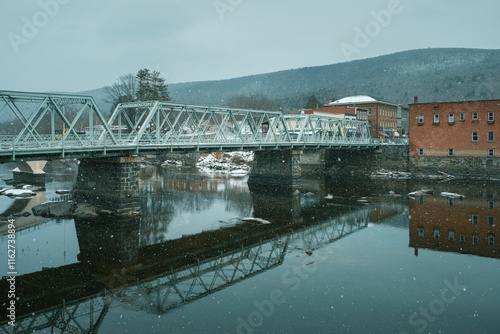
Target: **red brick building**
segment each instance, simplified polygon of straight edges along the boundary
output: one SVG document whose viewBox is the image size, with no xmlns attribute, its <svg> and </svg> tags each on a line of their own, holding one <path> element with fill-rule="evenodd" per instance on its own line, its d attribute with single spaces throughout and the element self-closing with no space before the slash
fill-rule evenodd
<svg viewBox="0 0 500 334">
<path fill-rule="evenodd" d="M 397 136 L 406 134 L 408 131 L 408 109 L 403 107 L 400 105 L 377 100 L 369 96 L 360 95 L 348 97 L 328 103 L 327 107 L 332 107 L 343 108 L 347 107 L 354 108 L 360 108 L 367 111 L 367 116 L 372 138 L 375 138 L 398 135 Z"/>
<path fill-rule="evenodd" d="M 409 148 L 410 159 L 417 159 L 421 157 L 446 157 L 491 158 L 500 156 L 500 107 L 500 100 L 492 100 L 456 102 L 419 103 L 416 97 L 414 103 L 409 105 L 409 131 L 410 135 Z"/>
</svg>

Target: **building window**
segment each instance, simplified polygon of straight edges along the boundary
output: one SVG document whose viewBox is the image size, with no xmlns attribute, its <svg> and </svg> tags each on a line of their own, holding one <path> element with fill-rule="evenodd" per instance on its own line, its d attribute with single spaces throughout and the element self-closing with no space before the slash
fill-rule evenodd
<svg viewBox="0 0 500 334">
<path fill-rule="evenodd" d="M 477 142 L 478 140 L 478 132 L 472 132 L 472 140 L 473 142 Z"/>
<path fill-rule="evenodd" d="M 448 156 L 454 156 L 454 149 L 453 148 L 449 148 L 448 151 Z"/>
<path fill-rule="evenodd" d="M 488 157 L 493 157 L 495 156 L 494 149 L 488 149 Z"/>
<path fill-rule="evenodd" d="M 466 236 L 465 238 L 465 234 L 461 233 L 460 234 L 459 239 L 460 237 L 460 242 L 465 242 Z"/>
<path fill-rule="evenodd" d="M 494 243 L 495 239 L 494 234 L 488 234 L 488 245 L 490 246 L 494 246 Z"/>
<path fill-rule="evenodd" d="M 488 112 L 488 123 L 494 123 L 494 112 Z"/>
<path fill-rule="evenodd" d="M 434 231 L 434 239 L 437 240 L 439 239 L 440 235 L 440 230 L 437 228 L 435 228 Z"/>
<path fill-rule="evenodd" d="M 478 119 L 478 112 L 473 112 L 472 115 L 472 119 L 473 121 L 477 121 Z"/>
<path fill-rule="evenodd" d="M 472 240 L 472 244 L 474 245 L 478 245 L 479 241 L 479 237 L 477 236 L 473 236 Z"/>
<path fill-rule="evenodd" d="M 419 148 L 418 150 L 418 154 L 419 156 L 423 156 L 424 154 L 424 149 L 423 148 Z"/>
<path fill-rule="evenodd" d="M 453 124 L 455 121 L 454 113 L 449 113 L 448 118 L 448 122 L 449 124 Z"/>
<path fill-rule="evenodd" d="M 423 114 L 419 114 L 417 118 L 418 125 L 419 124 L 424 124 L 424 116 Z"/>
<path fill-rule="evenodd" d="M 450 230 L 448 234 L 448 237 L 449 241 L 454 241 L 455 239 L 455 232 L 452 230 Z"/>
<path fill-rule="evenodd" d="M 488 132 L 488 142 L 494 142 L 494 132 Z"/>
<path fill-rule="evenodd" d="M 434 115 L 433 122 L 435 124 L 439 124 L 439 114 L 434 114 L 433 117 Z"/>
<path fill-rule="evenodd" d="M 495 226 L 495 217 L 493 216 L 488 216 L 488 225 L 491 226 Z"/>
<path fill-rule="evenodd" d="M 465 113 L 460 113 L 459 119 L 461 122 L 465 121 Z"/>
<path fill-rule="evenodd" d="M 436 105 L 432 108 L 435 110 L 439 110 L 439 106 Z"/>
<path fill-rule="evenodd" d="M 473 214 L 471 218 L 472 224 L 473 224 L 477 225 L 479 220 L 479 218 L 477 214 Z"/>
<path fill-rule="evenodd" d="M 488 209 L 493 209 L 494 207 L 494 201 L 488 201 Z"/>
<path fill-rule="evenodd" d="M 425 231 L 423 227 L 419 227 L 418 230 L 418 237 L 420 238 L 424 238 Z"/>
</svg>

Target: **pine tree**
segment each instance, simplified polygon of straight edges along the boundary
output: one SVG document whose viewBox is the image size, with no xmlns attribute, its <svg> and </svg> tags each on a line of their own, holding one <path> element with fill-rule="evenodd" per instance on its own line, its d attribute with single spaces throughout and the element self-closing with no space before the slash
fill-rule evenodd
<svg viewBox="0 0 500 334">
<path fill-rule="evenodd" d="M 166 84 L 165 83 L 165 79 L 160 76 L 160 72 L 156 71 L 153 71 L 151 77 L 151 83 L 153 94 L 153 99 L 156 100 L 164 101 L 168 101 L 172 100 L 168 92 L 168 88 Z"/>
<path fill-rule="evenodd" d="M 138 71 L 136 76 L 137 84 L 137 100 L 139 101 L 143 101 L 150 100 L 152 96 L 151 76 L 151 72 L 146 68 L 145 68 Z"/>
</svg>

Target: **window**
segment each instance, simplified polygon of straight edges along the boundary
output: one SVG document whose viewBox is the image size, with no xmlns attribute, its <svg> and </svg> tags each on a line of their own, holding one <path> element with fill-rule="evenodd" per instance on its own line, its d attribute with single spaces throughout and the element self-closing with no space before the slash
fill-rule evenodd
<svg viewBox="0 0 500 334">
<path fill-rule="evenodd" d="M 473 142 L 477 142 L 478 140 L 478 132 L 472 132 L 472 140 Z"/>
<path fill-rule="evenodd" d="M 473 121 L 477 121 L 478 119 L 478 112 L 473 112 L 472 115 L 472 119 Z"/>
<path fill-rule="evenodd" d="M 488 142 L 494 142 L 494 132 L 488 132 Z"/>
<path fill-rule="evenodd" d="M 420 238 L 424 238 L 425 231 L 423 227 L 419 227 L 418 230 L 418 237 Z"/>
<path fill-rule="evenodd" d="M 478 223 L 479 218 L 477 214 L 473 214 L 471 219 L 472 223 L 473 224 L 477 225 Z"/>
<path fill-rule="evenodd" d="M 495 217 L 493 216 L 488 216 L 488 225 L 491 226 L 495 226 Z"/>
<path fill-rule="evenodd" d="M 424 122 L 424 116 L 423 114 L 419 114 L 417 118 L 418 125 L 419 124 L 423 124 Z"/>
<path fill-rule="evenodd" d="M 433 117 L 434 115 L 433 122 L 435 124 L 439 124 L 439 114 L 434 114 Z"/>
<path fill-rule="evenodd" d="M 488 149 L 488 157 L 493 157 L 495 156 L 494 149 Z"/>
<path fill-rule="evenodd" d="M 493 209 L 494 207 L 494 201 L 488 201 L 488 207 L 489 209 Z"/>
<path fill-rule="evenodd" d="M 418 150 L 418 154 L 419 156 L 423 156 L 424 154 L 424 149 L 423 148 L 419 148 Z"/>
<path fill-rule="evenodd" d="M 455 239 L 455 232 L 452 230 L 450 230 L 448 234 L 448 237 L 449 241 L 454 241 Z"/>
<path fill-rule="evenodd" d="M 460 113 L 460 118 L 458 119 L 462 122 L 465 121 L 465 113 Z"/>
<path fill-rule="evenodd" d="M 478 245 L 479 241 L 479 237 L 477 236 L 473 236 L 472 240 L 472 244 L 474 245 Z"/>
<path fill-rule="evenodd" d="M 488 245 L 490 246 L 494 246 L 494 242 L 495 238 L 493 234 L 488 234 Z"/>
<path fill-rule="evenodd" d="M 453 156 L 454 154 L 454 149 L 453 148 L 449 148 L 448 151 L 448 156 Z"/>
<path fill-rule="evenodd" d="M 494 121 L 494 112 L 488 112 L 488 123 L 493 123 Z"/>
<path fill-rule="evenodd" d="M 449 113 L 448 118 L 448 123 L 452 124 L 453 122 L 454 124 L 455 120 L 454 113 Z"/>
<path fill-rule="evenodd" d="M 437 228 L 435 228 L 434 231 L 434 239 L 437 240 L 439 239 L 440 235 L 440 230 Z"/>
<path fill-rule="evenodd" d="M 465 238 L 465 234 L 461 233 L 460 234 L 459 239 L 460 237 L 460 242 L 465 242 L 466 236 Z"/>
</svg>

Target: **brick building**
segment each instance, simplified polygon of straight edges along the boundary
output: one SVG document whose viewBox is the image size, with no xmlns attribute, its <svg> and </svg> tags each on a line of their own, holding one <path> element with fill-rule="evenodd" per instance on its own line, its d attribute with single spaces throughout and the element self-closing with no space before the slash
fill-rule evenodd
<svg viewBox="0 0 500 334">
<path fill-rule="evenodd" d="M 496 137 L 500 135 L 500 112 L 500 100 L 492 100 L 457 102 L 419 103 L 416 96 L 414 103 L 409 105 L 409 126 L 410 138 L 409 151 L 410 159 L 417 159 L 421 157 L 446 157 L 450 159 L 454 157 L 479 158 L 489 158 L 500 157 L 500 138 Z"/>
<path fill-rule="evenodd" d="M 328 103 L 325 107 L 343 108 L 347 107 L 354 108 L 359 108 L 367 111 L 367 116 L 370 128 L 372 138 L 387 137 L 405 135 L 408 131 L 408 109 L 403 107 L 402 105 L 379 101 L 369 96 L 360 95 L 362 96 L 355 96 L 347 97 Z"/>
</svg>

